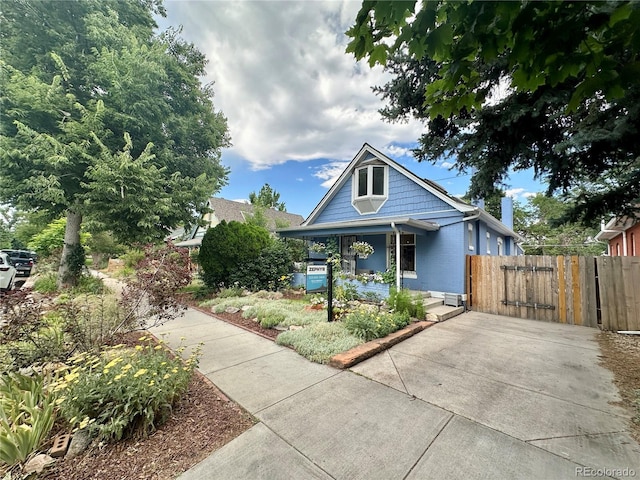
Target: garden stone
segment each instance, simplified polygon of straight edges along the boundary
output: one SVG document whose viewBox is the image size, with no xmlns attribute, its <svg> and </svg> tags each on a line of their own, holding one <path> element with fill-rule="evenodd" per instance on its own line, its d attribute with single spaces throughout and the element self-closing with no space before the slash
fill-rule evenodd
<svg viewBox="0 0 640 480">
<path fill-rule="evenodd" d="M 230 306 L 225 309 L 225 313 L 232 314 L 234 314 L 240 311 L 240 309 L 236 307 L 235 307 Z"/>
<path fill-rule="evenodd" d="M 273 328 L 277 331 L 279 331 L 281 332 L 289 330 L 289 328 L 284 326 L 278 325 Z"/>
<path fill-rule="evenodd" d="M 55 462 L 55 459 L 45 454 L 38 454 L 27 462 L 24 467 L 24 471 L 27 475 L 35 472 L 40 473 L 49 465 Z"/>
<path fill-rule="evenodd" d="M 242 306 L 241 309 L 244 312 L 253 308 L 255 308 L 251 305 L 244 305 L 246 306 Z"/>
<path fill-rule="evenodd" d="M 296 330 L 300 330 L 304 328 L 303 326 L 293 325 L 292 324 L 289 328 L 289 330 L 293 331 Z"/>
<path fill-rule="evenodd" d="M 74 433 L 68 450 L 66 456 L 66 458 L 70 459 L 75 457 L 87 449 L 90 444 L 92 439 L 87 429 L 82 429 Z"/>
</svg>

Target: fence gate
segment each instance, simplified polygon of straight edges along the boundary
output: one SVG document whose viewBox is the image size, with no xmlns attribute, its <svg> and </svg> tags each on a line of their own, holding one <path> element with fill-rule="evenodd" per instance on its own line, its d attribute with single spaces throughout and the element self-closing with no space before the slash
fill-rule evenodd
<svg viewBox="0 0 640 480">
<path fill-rule="evenodd" d="M 595 262 L 592 257 L 512 256 L 468 256 L 468 273 L 467 290 L 470 309 L 478 311 L 514 317 L 598 327 L 598 316 L 596 299 Z"/>
</svg>

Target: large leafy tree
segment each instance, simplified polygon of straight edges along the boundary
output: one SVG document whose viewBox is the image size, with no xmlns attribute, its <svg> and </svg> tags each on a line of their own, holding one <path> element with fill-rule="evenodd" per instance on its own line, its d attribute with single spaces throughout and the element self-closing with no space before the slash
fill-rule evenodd
<svg viewBox="0 0 640 480">
<path fill-rule="evenodd" d="M 254 192 L 249 193 L 249 199 L 250 203 L 257 206 L 280 211 L 286 211 L 286 207 L 285 202 L 280 202 L 280 194 L 276 191 L 267 183 L 265 183 L 257 194 Z"/>
<path fill-rule="evenodd" d="M 588 226 L 581 223 L 562 221 L 571 205 L 555 196 L 546 196 L 541 193 L 529 198 L 526 204 L 522 206 L 517 203 L 514 207 L 514 228 L 525 240 L 522 246 L 526 254 L 533 255 L 601 255 L 606 249 L 606 245 L 595 241 L 595 236 L 599 231 L 597 219 L 591 219 Z"/>
<path fill-rule="evenodd" d="M 497 187 L 504 186 L 510 170 L 534 169 L 536 176 L 548 183 L 548 192 L 574 193 L 576 202 L 566 213 L 569 218 L 586 220 L 607 213 L 628 213 L 640 200 L 640 62 L 640 2 L 628 1 L 587 2 L 541 1 L 497 2 L 431 0 L 427 1 L 364 1 L 353 26 L 347 33 L 352 39 L 347 49 L 359 59 L 367 57 L 371 65 L 381 63 L 392 75 L 392 80 L 376 90 L 389 104 L 381 111 L 386 120 L 397 121 L 412 116 L 423 120 L 428 126 L 415 152 L 419 160 L 433 160 L 443 156 L 454 156 L 460 170 L 474 169 L 470 190 L 473 197 L 486 197 Z"/>
<path fill-rule="evenodd" d="M 66 216 L 65 243 L 59 273 L 59 283 L 75 280 L 69 276 L 67 259 L 79 242 L 79 232 L 83 219 L 91 220 L 93 228 L 113 231 L 118 241 L 126 243 L 161 239 L 173 226 L 192 223 L 206 207 L 207 198 L 225 185 L 228 172 L 220 163 L 220 149 L 229 145 L 226 119 L 213 106 L 211 85 L 202 86 L 198 79 L 204 72 L 206 59 L 194 46 L 183 41 L 174 29 L 157 35 L 153 14 L 164 15 L 161 0 L 104 1 L 100 0 L 52 1 L 6 0 L 0 6 L 2 59 L 0 85 L 0 199 L 22 208 Z"/>
</svg>

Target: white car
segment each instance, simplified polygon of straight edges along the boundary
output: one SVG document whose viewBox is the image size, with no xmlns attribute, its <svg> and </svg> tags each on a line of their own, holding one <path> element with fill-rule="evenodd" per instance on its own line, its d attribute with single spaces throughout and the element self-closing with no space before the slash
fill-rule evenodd
<svg viewBox="0 0 640 480">
<path fill-rule="evenodd" d="M 0 252 L 0 291 L 7 291 L 12 289 L 17 273 L 16 269 L 13 264 L 9 256 L 5 252 Z"/>
</svg>

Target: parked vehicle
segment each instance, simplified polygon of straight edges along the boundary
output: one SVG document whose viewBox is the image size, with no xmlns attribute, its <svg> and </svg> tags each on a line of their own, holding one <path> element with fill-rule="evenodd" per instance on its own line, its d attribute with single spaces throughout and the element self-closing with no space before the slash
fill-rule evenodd
<svg viewBox="0 0 640 480">
<path fill-rule="evenodd" d="M 0 251 L 7 254 L 10 257 L 13 264 L 17 271 L 17 275 L 30 276 L 34 264 L 33 253 L 29 251 L 23 250 L 18 250 L 4 249 Z"/>
<path fill-rule="evenodd" d="M 9 255 L 3 252 L 0 252 L 0 291 L 7 291 L 12 289 L 15 279 L 17 275 L 17 271 L 14 266 Z"/>
</svg>

